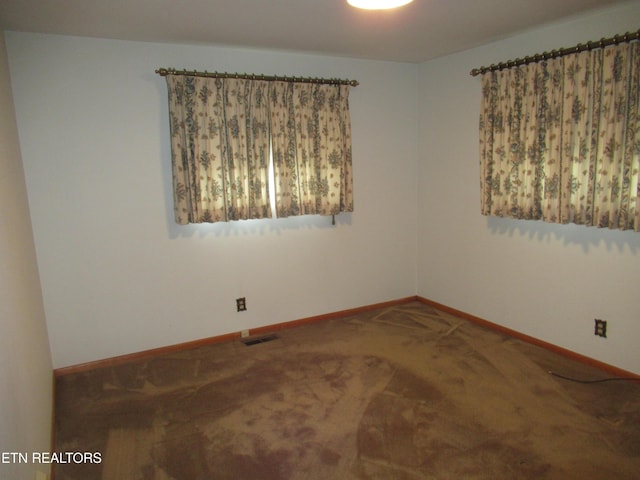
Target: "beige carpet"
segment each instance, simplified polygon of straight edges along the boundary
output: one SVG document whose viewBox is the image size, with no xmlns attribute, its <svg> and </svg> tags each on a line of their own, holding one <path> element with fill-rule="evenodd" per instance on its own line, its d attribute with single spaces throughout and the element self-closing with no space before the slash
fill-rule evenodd
<svg viewBox="0 0 640 480">
<path fill-rule="evenodd" d="M 573 383 L 550 375 L 549 370 L 587 380 L 608 377 L 602 372 L 414 302 L 278 332 L 275 340 L 247 346 L 238 341 L 204 347 L 123 366 L 61 377 L 57 382 L 56 407 L 56 450 L 61 451 L 101 451 L 103 463 L 57 465 L 55 480 L 126 479 L 191 480 L 204 479 L 302 479 L 311 480 L 342 479 L 640 479 L 640 386 L 634 382 L 616 381 L 592 384 Z"/>
</svg>

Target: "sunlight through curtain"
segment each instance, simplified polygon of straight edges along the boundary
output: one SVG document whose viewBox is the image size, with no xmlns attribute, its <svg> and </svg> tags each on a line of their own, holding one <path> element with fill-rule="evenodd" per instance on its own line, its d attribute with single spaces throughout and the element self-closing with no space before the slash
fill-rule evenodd
<svg viewBox="0 0 640 480">
<path fill-rule="evenodd" d="M 268 82 L 242 79 L 218 79 L 201 77 L 168 75 L 167 79 L 169 103 L 175 219 L 178 224 L 212 222 L 271 217 L 268 187 L 269 143 L 269 120 L 267 94 Z"/>
<path fill-rule="evenodd" d="M 514 68 L 484 73 L 482 77 L 482 102 L 480 120 L 481 214 L 560 223 L 572 223 L 616 229 L 640 231 L 639 175 L 640 165 L 640 42 L 632 42 L 595 50 L 582 52 Z"/>
<path fill-rule="evenodd" d="M 275 185 L 276 211 L 278 217 L 307 214 L 331 215 L 353 211 L 351 132 L 348 102 L 349 86 L 282 82 L 274 82 L 271 86 L 271 119 Z"/>
<path fill-rule="evenodd" d="M 181 75 L 167 75 L 169 106 L 175 215 L 178 224 L 224 221 L 272 217 L 269 194 L 269 154 L 272 149 L 276 213 L 278 217 L 309 214 L 330 215 L 353 211 L 351 132 L 348 98 L 350 86 L 249 79 L 215 78 Z"/>
</svg>

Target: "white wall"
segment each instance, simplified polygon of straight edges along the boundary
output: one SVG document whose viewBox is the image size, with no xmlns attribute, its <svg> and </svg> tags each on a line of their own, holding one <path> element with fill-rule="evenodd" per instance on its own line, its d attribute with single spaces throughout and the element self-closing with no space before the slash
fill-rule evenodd
<svg viewBox="0 0 640 480">
<path fill-rule="evenodd" d="M 640 320 L 638 306 L 638 285 L 640 281 L 640 233 L 483 217 L 480 213 L 478 135 L 481 78 L 468 75 L 472 68 L 637 30 L 640 17 L 640 2 L 636 2 L 532 31 L 509 39 L 426 63 L 421 66 L 420 80 L 421 102 L 421 162 L 419 168 L 418 294 L 444 304 L 626 370 L 640 373 Z M 593 335 L 594 318 L 607 319 L 609 332 L 607 340 Z"/>
<path fill-rule="evenodd" d="M 416 217 L 417 202 L 416 181 L 418 142 L 416 91 L 419 67 L 414 65 L 241 49 L 143 43 L 7 32 L 7 43 L 16 111 L 54 366 L 59 367 L 390 300 L 415 295 Z M 353 131 L 355 213 L 336 217 L 337 225 L 332 228 L 330 218 L 307 217 L 272 221 L 246 221 L 200 226 L 177 226 L 173 222 L 165 80 L 153 72 L 159 66 L 218 71 L 352 78 L 362 82 L 350 95 Z M 248 311 L 236 313 L 235 298 L 246 295 Z"/>
<path fill-rule="evenodd" d="M 10 86 L 4 37 L 0 30 L 0 452 L 28 452 L 49 451 L 51 440 L 53 384 L 52 366 L 39 281 L 23 171 Z M 37 465 L 14 463 L 0 463 L 0 477 L 9 479 L 34 478 Z"/>
<path fill-rule="evenodd" d="M 640 337 L 636 301 L 640 262 L 640 234 L 483 217 L 479 213 L 477 122 L 479 107 L 479 79 L 468 76 L 474 67 L 637 29 L 640 2 L 636 2 L 533 31 L 500 42 L 418 65 L 233 48 L 156 44 L 7 32 L 7 46 L 26 180 L 54 366 L 59 367 L 418 294 L 619 367 L 640 373 L 640 358 L 634 340 Z M 183 227 L 173 224 L 165 84 L 153 70 L 170 66 L 225 71 L 355 78 L 362 83 L 351 93 L 356 213 L 340 216 L 334 228 L 327 219 L 313 217 Z M 593 336 L 593 318 L 609 320 L 609 339 Z M 235 313 L 235 297 L 247 296 L 248 312 Z M 448 206 L 439 199 L 446 194 L 458 199 Z"/>
</svg>

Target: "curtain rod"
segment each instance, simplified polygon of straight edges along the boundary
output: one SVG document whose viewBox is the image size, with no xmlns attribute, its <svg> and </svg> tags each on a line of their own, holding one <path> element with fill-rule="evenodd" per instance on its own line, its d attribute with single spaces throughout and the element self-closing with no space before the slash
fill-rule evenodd
<svg viewBox="0 0 640 480">
<path fill-rule="evenodd" d="M 598 41 L 591 41 L 585 44 L 579 44 L 573 47 L 561 49 L 516 59 L 492 65 L 488 67 L 482 67 L 471 70 L 470 75 L 475 76 L 491 71 L 502 70 L 540 61 L 559 57 L 588 50 L 592 50 L 612 45 L 634 41 L 640 39 L 640 30 L 632 33 L 628 32 L 622 35 L 618 35 L 608 38 L 603 38 Z"/>
<path fill-rule="evenodd" d="M 232 78 L 271 81 L 282 81 L 298 83 L 307 83 L 337 85 L 349 85 L 354 87 L 359 85 L 358 80 L 317 78 L 307 77 L 271 76 L 260 74 L 250 74 L 210 72 L 206 71 L 203 72 L 194 70 L 190 71 L 185 69 L 181 70 L 177 70 L 173 68 L 160 68 L 154 71 L 161 76 L 174 75 L 205 77 L 218 78 Z"/>
</svg>

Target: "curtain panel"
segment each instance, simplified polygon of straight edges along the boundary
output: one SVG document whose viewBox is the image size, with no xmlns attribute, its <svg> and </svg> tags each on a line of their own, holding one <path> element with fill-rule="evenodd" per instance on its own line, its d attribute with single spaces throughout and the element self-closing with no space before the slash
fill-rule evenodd
<svg viewBox="0 0 640 480">
<path fill-rule="evenodd" d="M 175 220 L 178 224 L 212 222 L 272 217 L 269 192 L 269 158 L 272 151 L 277 217 L 308 214 L 332 215 L 353 210 L 351 134 L 348 100 L 349 86 L 228 78 L 216 78 L 169 74 L 166 78 L 168 90 Z"/>
<path fill-rule="evenodd" d="M 640 231 L 639 175 L 640 165 L 640 42 L 633 42 L 595 50 L 581 52 L 519 67 L 483 74 L 480 127 L 481 212 L 485 215 L 503 216 L 559 223 L 573 223 L 615 229 Z"/>
<path fill-rule="evenodd" d="M 307 214 L 331 215 L 353 211 L 351 133 L 348 100 L 349 86 L 279 82 L 272 82 L 271 87 L 271 120 L 277 217 L 284 217 Z"/>
<path fill-rule="evenodd" d="M 269 142 L 268 121 L 267 82 L 236 79 L 213 79 L 201 77 L 168 75 L 166 79 L 168 86 L 175 218 L 178 224 L 226 221 L 253 218 L 271 217 L 268 189 Z"/>
</svg>

